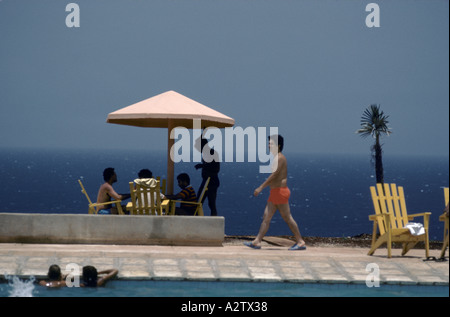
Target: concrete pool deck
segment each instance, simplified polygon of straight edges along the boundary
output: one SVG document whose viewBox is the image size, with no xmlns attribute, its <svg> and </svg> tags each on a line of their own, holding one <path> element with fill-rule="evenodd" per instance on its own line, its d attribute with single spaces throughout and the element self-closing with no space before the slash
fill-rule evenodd
<svg viewBox="0 0 450 317">
<path fill-rule="evenodd" d="M 366 272 L 367 265 L 374 263 L 379 267 L 380 284 L 431 285 L 449 286 L 449 262 L 424 261 L 424 251 L 420 249 L 412 250 L 402 258 L 400 249 L 393 249 L 393 257 L 388 260 L 386 248 L 377 250 L 374 256 L 367 256 L 368 249 L 334 246 L 312 246 L 303 251 L 288 251 L 286 247 L 266 245 L 260 250 L 254 250 L 240 244 L 240 242 L 217 247 L 129 245 L 59 244 L 34 244 L 0 243 L 0 279 L 6 275 L 15 275 L 21 277 L 35 276 L 37 279 L 46 277 L 49 265 L 58 264 L 65 274 L 66 264 L 75 263 L 81 266 L 94 265 L 99 270 L 114 268 L 119 270 L 118 279 L 155 280 L 235 281 L 315 283 L 347 283 L 364 284 L 369 273 L 374 273 L 373 269 Z M 438 257 L 441 250 L 430 250 L 430 255 Z"/>
</svg>

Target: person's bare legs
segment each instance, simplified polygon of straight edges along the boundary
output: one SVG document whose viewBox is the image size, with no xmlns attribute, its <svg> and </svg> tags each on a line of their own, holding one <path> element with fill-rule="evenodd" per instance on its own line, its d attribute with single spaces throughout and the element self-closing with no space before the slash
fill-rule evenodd
<svg viewBox="0 0 450 317">
<path fill-rule="evenodd" d="M 303 240 L 301 235 L 297 224 L 293 218 L 291 214 L 289 204 L 281 204 L 283 205 L 278 205 L 276 206 L 280 212 L 281 215 L 284 220 L 288 225 L 295 237 L 297 245 L 301 247 L 305 245 L 305 241 Z"/>
<path fill-rule="evenodd" d="M 270 222 L 277 209 L 277 206 L 270 202 L 268 202 L 265 209 L 263 217 L 263 221 L 262 221 L 258 235 L 252 243 L 255 246 L 260 246 L 261 243 L 263 238 L 267 232 L 269 228 L 270 224 Z"/>
</svg>

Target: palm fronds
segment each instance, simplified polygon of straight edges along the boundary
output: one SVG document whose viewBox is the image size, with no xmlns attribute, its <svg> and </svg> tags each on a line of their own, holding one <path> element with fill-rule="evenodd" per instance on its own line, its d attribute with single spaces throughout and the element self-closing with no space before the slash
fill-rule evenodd
<svg viewBox="0 0 450 317">
<path fill-rule="evenodd" d="M 389 121 L 388 120 L 389 116 L 385 115 L 383 111 L 381 111 L 380 106 L 373 104 L 368 107 L 364 112 L 361 118 L 361 128 L 355 132 L 365 138 L 371 136 L 375 138 L 380 136 L 383 134 L 390 135 L 392 132 L 388 125 Z"/>
</svg>

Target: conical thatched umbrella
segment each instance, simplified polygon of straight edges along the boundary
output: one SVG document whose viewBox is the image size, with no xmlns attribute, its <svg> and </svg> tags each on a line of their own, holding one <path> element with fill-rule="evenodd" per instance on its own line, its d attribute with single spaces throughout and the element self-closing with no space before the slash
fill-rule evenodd
<svg viewBox="0 0 450 317">
<path fill-rule="evenodd" d="M 234 126 L 234 119 L 233 119 L 197 102 L 174 91 L 169 91 L 108 114 L 107 122 L 110 123 L 142 127 L 168 128 L 167 189 L 168 194 L 173 194 L 174 174 L 174 163 L 171 158 L 170 152 L 175 141 L 169 137 L 172 130 L 177 127 L 184 127 L 190 129 L 194 128 L 193 125 L 194 119 L 200 119 L 202 127 L 213 127 L 222 128 Z"/>
</svg>

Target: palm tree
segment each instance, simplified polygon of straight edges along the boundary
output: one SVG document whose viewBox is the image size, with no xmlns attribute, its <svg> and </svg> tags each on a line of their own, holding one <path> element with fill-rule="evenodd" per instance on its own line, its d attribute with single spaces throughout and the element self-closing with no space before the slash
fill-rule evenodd
<svg viewBox="0 0 450 317">
<path fill-rule="evenodd" d="M 376 178 L 377 183 L 384 183 L 384 176 L 382 158 L 382 147 L 380 143 L 380 137 L 384 134 L 389 136 L 392 132 L 388 126 L 389 121 L 387 119 L 390 117 L 385 115 L 383 111 L 380 110 L 380 106 L 373 104 L 365 110 L 361 118 L 361 128 L 355 132 L 359 134 L 364 138 L 371 136 L 375 139 L 375 144 L 371 147 L 372 155 L 375 160 L 375 164 Z"/>
</svg>

